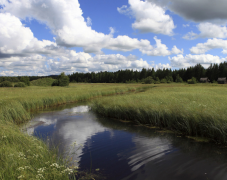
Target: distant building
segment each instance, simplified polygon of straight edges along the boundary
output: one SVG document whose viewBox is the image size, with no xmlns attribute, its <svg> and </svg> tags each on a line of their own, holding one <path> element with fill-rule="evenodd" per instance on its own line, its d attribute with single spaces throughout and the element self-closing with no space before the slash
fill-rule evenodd
<svg viewBox="0 0 227 180">
<path fill-rule="evenodd" d="M 220 77 L 222 78 L 218 78 L 217 82 L 219 83 L 217 84 L 226 84 L 226 77 Z"/>
<path fill-rule="evenodd" d="M 200 78 L 200 83 L 209 83 L 211 81 L 207 78 L 209 77 L 203 77 L 205 78 Z"/>
</svg>

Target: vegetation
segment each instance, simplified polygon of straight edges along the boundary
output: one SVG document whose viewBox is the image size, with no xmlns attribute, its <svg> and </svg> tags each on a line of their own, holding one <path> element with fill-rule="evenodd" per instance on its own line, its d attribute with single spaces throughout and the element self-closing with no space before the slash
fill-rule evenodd
<svg viewBox="0 0 227 180">
<path fill-rule="evenodd" d="M 116 94 L 121 94 L 136 90 L 140 91 L 148 87 L 143 85 L 107 84 L 71 84 L 68 88 L 60 87 L 45 87 L 31 86 L 24 88 L 0 88 L 0 95 L 1 99 L 0 104 L 0 160 L 0 179 L 61 179 L 66 179 L 73 178 L 68 174 L 73 172 L 72 176 L 73 176 L 76 171 L 76 167 L 67 167 L 67 159 L 64 161 L 58 158 L 56 151 L 49 150 L 47 146 L 40 140 L 22 133 L 16 124 L 20 124 L 31 118 L 29 111 L 50 106 L 67 103 L 88 100 L 97 97 Z"/>
<path fill-rule="evenodd" d="M 190 84 L 196 84 L 197 82 L 195 77 L 192 77 L 192 79 L 190 79 L 187 81 L 189 85 Z"/>
<path fill-rule="evenodd" d="M 225 86 L 221 85 L 212 86 L 212 84 L 195 85 L 173 84 L 165 85 L 161 84 L 145 92 L 125 95 L 123 96 L 107 97 L 93 101 L 92 109 L 98 113 L 104 116 L 124 120 L 129 120 L 139 124 L 144 124 L 161 128 L 167 128 L 182 134 L 192 136 L 206 137 L 213 141 L 226 144 L 227 142 L 227 123 L 226 104 L 227 98 Z"/>
<path fill-rule="evenodd" d="M 25 76 L 21 77 L 20 78 L 20 82 L 21 82 L 25 83 L 27 86 L 31 86 L 30 85 L 29 77 Z"/>
<path fill-rule="evenodd" d="M 167 82 L 183 82 L 183 81 L 187 82 L 187 80 L 193 78 L 191 77 L 195 77 L 198 82 L 202 77 L 208 77 L 212 83 L 213 80 L 217 81 L 218 77 L 227 77 L 227 62 L 223 62 L 225 63 L 215 64 L 211 64 L 206 70 L 202 65 L 198 64 L 193 67 L 189 67 L 186 69 L 173 70 L 169 69 L 160 69 L 156 70 L 152 69 L 147 69 L 143 68 L 141 71 L 125 70 L 120 70 L 116 72 L 102 72 L 94 73 L 96 72 L 86 73 L 79 73 L 77 72 L 70 75 L 69 74 L 70 82 L 82 82 L 103 83 L 124 83 L 133 81 L 136 82 L 144 82 L 144 81 L 147 77 L 151 77 L 154 79 L 159 78 L 159 80 L 166 79 Z"/>
<path fill-rule="evenodd" d="M 31 86 L 51 86 L 55 80 L 56 79 L 50 78 L 42 78 L 35 80 L 31 81 L 30 85 L 31 83 Z"/>
<path fill-rule="evenodd" d="M 0 87 L 13 87 L 12 83 L 8 81 L 2 81 L 4 82 L 0 83 Z"/>
<path fill-rule="evenodd" d="M 62 73 L 58 76 L 57 80 L 55 80 L 52 84 L 52 86 L 68 86 L 69 84 L 69 77 L 65 75 L 64 71 L 63 73 Z"/>
<path fill-rule="evenodd" d="M 24 179 L 28 180 L 33 179 L 60 179 L 58 180 L 66 179 L 70 179 L 68 174 L 76 171 L 76 167 L 72 167 L 70 168 L 66 167 L 67 164 L 56 156 L 56 152 L 48 149 L 45 143 L 33 137 L 23 134 L 16 125 L 9 122 L 0 121 L 0 156 L 0 179 L 9 180 L 20 179 Z"/>
<path fill-rule="evenodd" d="M 19 82 L 15 84 L 14 87 L 26 87 L 25 83 L 21 82 Z"/>
</svg>

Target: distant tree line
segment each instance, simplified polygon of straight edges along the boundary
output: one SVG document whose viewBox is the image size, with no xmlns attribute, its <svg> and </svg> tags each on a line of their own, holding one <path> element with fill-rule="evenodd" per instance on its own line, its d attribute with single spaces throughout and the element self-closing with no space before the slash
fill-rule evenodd
<svg viewBox="0 0 227 180">
<path fill-rule="evenodd" d="M 186 81 L 193 78 L 194 77 L 198 81 L 199 81 L 201 77 L 207 77 L 209 78 L 211 82 L 217 81 L 218 77 L 227 77 L 227 62 L 223 62 L 225 63 L 216 64 L 212 64 L 206 69 L 200 64 L 194 65 L 196 66 L 181 69 L 177 70 L 166 69 L 162 69 L 154 70 L 154 68 L 150 69 L 145 69 L 144 67 L 141 71 L 133 70 L 125 69 L 127 70 L 120 70 L 116 72 L 108 72 L 106 71 L 102 72 L 79 73 L 77 72 L 70 75 L 69 74 L 70 82 L 78 82 L 101 83 L 119 83 L 142 82 L 150 80 L 150 81 L 155 80 L 153 81 L 172 82 L 179 82 Z"/>
<path fill-rule="evenodd" d="M 199 81 L 201 77 L 208 77 L 211 82 L 217 81 L 218 77 L 227 77 L 227 61 L 219 64 L 212 64 L 206 69 L 200 64 L 194 65 L 196 66 L 181 69 L 177 70 L 166 69 L 162 69 L 154 70 L 154 68 L 148 69 L 143 68 L 141 71 L 133 70 L 125 69 L 127 70 L 121 70 L 114 72 L 107 72 L 107 71 L 83 73 L 76 72 L 72 74 L 67 76 L 70 82 L 77 82 L 100 83 L 129 83 L 142 82 L 146 83 L 159 82 L 163 83 L 170 82 L 180 82 L 187 81 L 193 78 L 193 80 Z M 0 83 L 5 81 L 14 82 L 23 82 L 27 85 L 31 85 L 29 81 L 36 80 L 42 78 L 50 77 L 56 80 L 53 85 L 57 85 L 61 86 L 67 84 L 68 84 L 68 80 L 63 72 L 59 75 L 41 76 L 27 76 L 9 77 L 3 76 L 5 77 L 0 77 Z"/>
</svg>

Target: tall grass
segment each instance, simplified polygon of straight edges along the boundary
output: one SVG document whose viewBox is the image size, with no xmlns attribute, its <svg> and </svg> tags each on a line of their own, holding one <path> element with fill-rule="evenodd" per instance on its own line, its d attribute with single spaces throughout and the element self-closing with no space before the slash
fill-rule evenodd
<svg viewBox="0 0 227 180">
<path fill-rule="evenodd" d="M 1 96 L 0 105 L 0 119 L 8 121 L 12 121 L 17 124 L 23 123 L 23 122 L 28 120 L 30 117 L 29 111 L 36 109 L 40 109 L 48 107 L 62 104 L 66 103 L 75 102 L 85 101 L 93 98 L 105 96 L 109 95 L 125 93 L 130 91 L 134 91 L 137 89 L 145 88 L 147 86 L 138 85 L 135 87 L 131 85 L 119 84 L 118 85 L 112 84 L 72 84 L 68 87 L 42 87 L 32 86 L 24 88 L 16 89 L 18 88 L 0 88 L 0 98 Z"/>
<path fill-rule="evenodd" d="M 111 84 L 72 84 L 68 87 L 38 87 L 32 86 L 24 88 L 0 88 L 0 167 L 0 179 L 8 180 L 19 179 L 69 179 L 69 174 L 77 170 L 73 168 L 68 168 L 67 162 L 62 159 L 57 157 L 57 152 L 48 149 L 45 143 L 33 137 L 23 134 L 16 125 L 28 121 L 31 117 L 29 112 L 33 110 L 66 103 L 83 101 L 98 97 L 116 94 L 122 94 L 131 91 L 142 90 L 140 89 L 146 86 L 139 85 Z"/>
<path fill-rule="evenodd" d="M 138 94 L 130 94 L 119 97 L 108 97 L 97 100 L 93 102 L 92 109 L 103 116 L 126 120 L 130 120 L 142 124 L 146 124 L 163 128 L 167 128 L 185 135 L 206 137 L 218 143 L 227 143 L 227 115 L 226 111 L 227 93 L 226 95 L 227 86 L 196 85 L 160 85 L 160 86 Z"/>
</svg>

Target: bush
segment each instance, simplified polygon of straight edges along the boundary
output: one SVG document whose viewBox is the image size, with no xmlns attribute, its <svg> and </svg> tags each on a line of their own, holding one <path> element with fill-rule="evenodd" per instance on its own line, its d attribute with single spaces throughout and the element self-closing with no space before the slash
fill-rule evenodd
<svg viewBox="0 0 227 180">
<path fill-rule="evenodd" d="M 16 87 L 26 87 L 25 83 L 21 82 L 17 83 L 13 86 Z"/>
<path fill-rule="evenodd" d="M 50 78 L 42 78 L 35 80 L 31 81 L 31 86 L 51 86 L 55 80 L 56 79 Z"/>
<path fill-rule="evenodd" d="M 183 79 L 178 75 L 180 74 L 177 74 L 175 82 L 179 83 L 183 83 Z"/>
<path fill-rule="evenodd" d="M 150 84 L 154 83 L 154 79 L 150 76 L 146 78 L 145 77 L 144 82 L 146 84 Z"/>
<path fill-rule="evenodd" d="M 197 82 L 195 77 L 192 77 L 192 79 L 190 79 L 187 81 L 189 85 L 190 84 L 196 84 Z"/>
<path fill-rule="evenodd" d="M 154 83 L 156 84 L 160 84 L 160 80 L 157 76 Z"/>
<path fill-rule="evenodd" d="M 164 77 L 162 80 L 161 78 L 161 83 L 167 83 L 167 81 Z"/>
<path fill-rule="evenodd" d="M 25 76 L 23 77 L 22 78 L 21 76 L 20 81 L 24 83 L 28 86 L 30 86 L 30 84 L 29 77 Z"/>
<path fill-rule="evenodd" d="M 53 82 L 52 85 L 53 86 L 68 86 L 69 84 L 69 77 L 64 74 L 66 73 L 62 72 L 58 77 L 58 79 Z"/>
<path fill-rule="evenodd" d="M 8 81 L 2 81 L 4 82 L 0 83 L 0 87 L 13 87 L 12 83 Z"/>
</svg>

